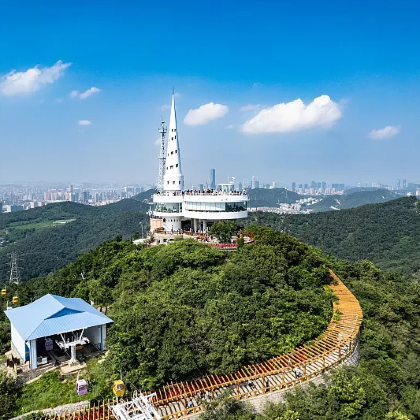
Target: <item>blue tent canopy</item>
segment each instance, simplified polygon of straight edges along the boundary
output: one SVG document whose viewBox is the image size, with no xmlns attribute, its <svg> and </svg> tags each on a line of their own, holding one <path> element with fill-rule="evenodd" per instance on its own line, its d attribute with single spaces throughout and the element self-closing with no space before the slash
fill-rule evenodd
<svg viewBox="0 0 420 420">
<path fill-rule="evenodd" d="M 79 298 L 66 298 L 50 294 L 48 294 L 27 305 L 5 311 L 6 315 L 22 339 L 26 341 L 57 334 L 64 333 L 101 325 L 112 323 L 113 321 L 89 304 Z"/>
</svg>

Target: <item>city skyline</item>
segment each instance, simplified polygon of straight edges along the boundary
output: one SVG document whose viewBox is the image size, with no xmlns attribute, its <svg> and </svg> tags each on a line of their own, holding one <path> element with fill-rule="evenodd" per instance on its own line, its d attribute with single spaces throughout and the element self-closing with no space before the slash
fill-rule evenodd
<svg viewBox="0 0 420 420">
<path fill-rule="evenodd" d="M 0 181 L 99 182 L 154 184 L 157 178 L 159 148 L 156 144 L 161 118 L 169 122 L 170 95 L 175 87 L 187 185 L 205 182 L 212 167 L 216 169 L 218 183 L 235 176 L 238 181 L 249 180 L 254 174 L 263 182 L 274 182 L 282 187 L 295 181 L 313 178 L 353 185 L 377 182 L 393 186 L 400 178 L 416 182 L 416 156 L 420 153 L 418 111 L 420 106 L 419 55 L 416 48 L 420 35 L 416 20 L 420 5 L 412 0 L 392 5 L 374 1 L 366 5 L 357 2 L 351 7 L 330 2 L 285 4 L 274 2 L 261 3 L 246 1 L 238 9 L 234 3 L 214 3 L 210 8 L 203 5 L 178 7 L 166 1 L 162 24 L 156 19 L 162 7 L 123 2 L 117 6 L 94 2 L 76 8 L 50 2 L 37 6 L 31 3 L 5 5 L 0 21 L 0 35 L 15 34 L 3 48 L 0 66 Z"/>
</svg>

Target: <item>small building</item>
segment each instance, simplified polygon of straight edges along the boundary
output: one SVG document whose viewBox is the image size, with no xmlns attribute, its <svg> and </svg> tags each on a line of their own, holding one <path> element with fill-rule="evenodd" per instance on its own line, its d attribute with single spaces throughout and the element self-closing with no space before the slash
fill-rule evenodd
<svg viewBox="0 0 420 420">
<path fill-rule="evenodd" d="M 99 350 L 104 350 L 106 341 L 106 325 L 113 322 L 111 319 L 80 298 L 66 298 L 50 294 L 48 294 L 27 305 L 4 311 L 11 323 L 11 337 L 12 351 L 15 356 L 20 358 L 23 363 L 28 362 L 31 370 L 37 368 L 40 358 L 48 358 L 53 352 L 71 353 L 71 361 L 75 361 L 77 347 L 84 344 L 91 344 Z"/>
</svg>

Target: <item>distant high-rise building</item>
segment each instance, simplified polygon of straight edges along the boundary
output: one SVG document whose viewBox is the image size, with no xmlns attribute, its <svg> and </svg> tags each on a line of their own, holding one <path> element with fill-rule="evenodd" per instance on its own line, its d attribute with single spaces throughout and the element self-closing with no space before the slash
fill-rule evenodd
<svg viewBox="0 0 420 420">
<path fill-rule="evenodd" d="M 401 181 L 399 178 L 397 181 L 397 188 L 398 190 L 401 189 Z"/>
<path fill-rule="evenodd" d="M 74 187 L 71 183 L 69 186 L 69 188 L 68 201 L 73 202 L 71 201 L 75 201 L 74 198 Z"/>
<path fill-rule="evenodd" d="M 292 191 L 295 192 L 296 190 L 296 182 L 292 182 Z"/>
<path fill-rule="evenodd" d="M 260 184 L 258 180 L 256 180 L 254 181 L 255 189 L 259 189 L 260 188 Z"/>
<path fill-rule="evenodd" d="M 199 190 L 202 191 L 204 190 L 204 184 L 199 184 Z"/>
<path fill-rule="evenodd" d="M 243 190 L 243 186 L 241 182 L 239 182 L 238 189 L 239 191 Z"/>
<path fill-rule="evenodd" d="M 210 169 L 210 178 L 209 182 L 210 186 L 210 189 L 215 189 L 216 187 L 216 180 L 215 169 Z"/>
<path fill-rule="evenodd" d="M 83 191 L 82 196 L 82 202 L 84 203 L 88 203 L 89 199 L 89 192 L 87 191 Z"/>
<path fill-rule="evenodd" d="M 256 179 L 255 176 L 252 176 L 251 181 L 251 189 L 254 189 L 259 188 L 259 183 Z M 256 185 L 257 181 L 258 183 L 258 188 Z"/>
<path fill-rule="evenodd" d="M 407 185 L 407 183 L 406 179 L 403 179 L 403 189 L 406 189 Z"/>
</svg>

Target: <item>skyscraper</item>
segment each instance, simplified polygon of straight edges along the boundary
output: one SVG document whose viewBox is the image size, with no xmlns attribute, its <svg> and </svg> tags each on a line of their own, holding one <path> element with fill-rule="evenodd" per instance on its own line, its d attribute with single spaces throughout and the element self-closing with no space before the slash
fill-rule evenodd
<svg viewBox="0 0 420 420">
<path fill-rule="evenodd" d="M 214 189 L 216 188 L 216 184 L 215 169 L 210 169 L 210 178 L 209 182 L 210 186 L 210 189 Z"/>
<path fill-rule="evenodd" d="M 296 190 L 296 182 L 292 182 L 292 191 L 295 192 Z"/>
<path fill-rule="evenodd" d="M 251 189 L 255 189 L 256 187 L 256 182 L 257 182 L 254 175 L 253 177 L 252 175 L 251 182 Z"/>
</svg>

